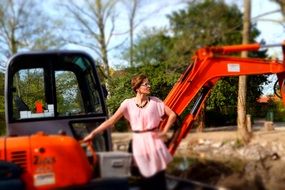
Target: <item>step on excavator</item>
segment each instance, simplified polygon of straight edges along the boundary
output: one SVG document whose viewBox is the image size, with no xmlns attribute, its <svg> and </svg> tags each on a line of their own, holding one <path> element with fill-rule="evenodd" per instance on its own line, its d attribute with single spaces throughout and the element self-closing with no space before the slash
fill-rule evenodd
<svg viewBox="0 0 285 190">
<path fill-rule="evenodd" d="M 94 61 L 91 56 L 81 51 L 47 51 L 43 52 L 20 53 L 13 56 L 8 62 L 5 79 L 5 115 L 7 130 L 7 135 L 0 138 L 0 189 L 16 189 L 31 190 L 54 189 L 140 189 L 139 183 L 131 181 L 131 154 L 124 152 L 112 152 L 111 130 L 108 130 L 97 136 L 89 143 L 82 143 L 81 140 L 90 132 L 108 118 L 105 101 L 106 95 L 106 90 L 100 81 Z M 277 75 L 279 87 L 278 91 L 281 95 L 284 103 L 285 61 L 276 59 L 242 58 L 231 55 L 246 51 L 258 51 L 262 48 L 281 47 L 285 57 L 285 43 L 265 46 L 260 44 L 235 45 L 216 47 L 209 47 L 198 49 L 194 55 L 188 67 L 175 84 L 164 101 L 180 117 L 189 105 L 193 105 L 189 113 L 181 119 L 181 123 L 175 129 L 168 143 L 169 151 L 174 155 L 182 139 L 186 137 L 198 116 L 204 102 L 219 79 L 232 76 L 273 74 Z M 173 176 L 167 176 L 169 189 L 194 189 L 197 184 L 185 179 L 180 179 Z M 200 188 L 211 189 L 216 188 L 199 183 Z M 165 124 L 162 120 L 160 127 L 163 128 Z"/>
</svg>

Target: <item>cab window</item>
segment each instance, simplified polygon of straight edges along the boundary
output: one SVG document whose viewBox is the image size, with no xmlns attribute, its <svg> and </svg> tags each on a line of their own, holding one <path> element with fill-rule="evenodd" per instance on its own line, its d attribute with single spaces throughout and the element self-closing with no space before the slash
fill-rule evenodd
<svg viewBox="0 0 285 190">
<path fill-rule="evenodd" d="M 83 114 L 86 112 L 85 111 L 82 98 L 80 91 L 75 74 L 73 72 L 67 71 L 59 71 L 55 73 L 56 94 L 57 104 L 57 108 L 58 116 L 67 116 L 74 115 Z"/>
<path fill-rule="evenodd" d="M 42 116 L 37 114 L 39 111 L 43 113 L 47 106 L 45 101 L 44 82 L 44 73 L 42 68 L 33 68 L 31 69 L 24 69 L 20 70 L 14 75 L 13 80 L 13 113 L 14 119 L 18 119 L 31 118 L 40 117 Z M 39 110 L 40 108 L 41 106 L 41 110 Z"/>
</svg>

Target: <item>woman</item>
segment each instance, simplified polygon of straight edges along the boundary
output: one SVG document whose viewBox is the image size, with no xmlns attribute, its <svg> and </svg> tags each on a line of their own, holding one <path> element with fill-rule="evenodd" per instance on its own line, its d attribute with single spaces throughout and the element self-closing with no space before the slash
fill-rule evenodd
<svg viewBox="0 0 285 190">
<path fill-rule="evenodd" d="M 84 138 L 84 141 L 90 141 L 94 136 L 112 126 L 123 116 L 129 121 L 133 132 L 132 149 L 135 162 L 138 167 L 141 174 L 144 178 L 144 185 L 147 185 L 146 189 L 156 188 L 157 189 L 166 189 L 166 185 L 164 176 L 167 165 L 172 159 L 172 157 L 162 139 L 166 136 L 169 129 L 176 119 L 176 114 L 157 97 L 150 96 L 150 84 L 148 78 L 144 75 L 139 75 L 132 78 L 131 83 L 132 88 L 136 95 L 135 97 L 123 101 L 117 111 L 107 120 L 100 125 Z M 159 132 L 159 124 L 165 114 L 169 117 L 163 130 Z"/>
</svg>

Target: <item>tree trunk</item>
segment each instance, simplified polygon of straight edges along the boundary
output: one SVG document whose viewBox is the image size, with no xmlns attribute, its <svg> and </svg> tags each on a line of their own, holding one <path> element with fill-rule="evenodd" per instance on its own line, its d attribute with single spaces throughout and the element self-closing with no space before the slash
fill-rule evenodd
<svg viewBox="0 0 285 190">
<path fill-rule="evenodd" d="M 203 132 L 205 128 L 205 106 L 203 105 L 201 109 L 201 111 L 198 117 L 198 126 L 196 130 L 196 132 Z"/>
<path fill-rule="evenodd" d="M 105 25 L 103 16 L 105 15 L 101 14 L 104 12 L 102 7 L 101 0 L 96 0 L 96 3 L 98 11 L 97 17 L 98 21 L 97 26 L 98 24 L 99 32 L 99 39 L 98 41 L 100 45 L 100 50 L 102 58 L 103 65 L 104 71 L 104 73 L 107 78 L 107 84 L 110 78 L 110 73 L 109 68 L 107 48 L 105 36 Z"/>
<path fill-rule="evenodd" d="M 138 10 L 140 4 L 140 0 L 125 0 L 124 3 L 128 11 L 129 30 L 130 43 L 129 52 L 129 66 L 132 67 L 134 66 L 134 38 L 135 22 L 135 18 L 137 14 L 137 10 Z"/>
<path fill-rule="evenodd" d="M 246 76 L 240 76 L 239 79 L 238 98 L 237 102 L 238 110 L 237 116 L 238 115 L 237 121 L 238 129 L 238 133 L 239 137 L 243 142 L 248 143 L 250 139 L 250 134 L 248 130 L 247 131 L 246 120 L 246 97 L 247 87 L 246 83 L 247 79 Z M 248 44 L 249 42 L 250 27 L 251 7 L 251 0 L 244 0 L 244 6 L 243 27 L 243 44 Z M 241 57 L 247 57 L 248 55 L 246 51 L 241 52 Z"/>
<path fill-rule="evenodd" d="M 133 43 L 134 29 L 134 21 L 136 13 L 137 7 L 137 0 L 134 0 L 133 2 L 133 6 L 131 12 L 129 20 L 130 32 L 130 66 L 133 67 L 133 45 L 134 41 Z"/>
</svg>

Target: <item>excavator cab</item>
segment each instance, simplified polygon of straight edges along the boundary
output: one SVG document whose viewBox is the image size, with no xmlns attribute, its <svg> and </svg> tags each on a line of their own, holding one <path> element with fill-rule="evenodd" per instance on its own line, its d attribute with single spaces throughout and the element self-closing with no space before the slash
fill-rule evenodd
<svg viewBox="0 0 285 190">
<path fill-rule="evenodd" d="M 11 58 L 8 64 L 5 82 L 6 122 L 8 136 L 20 136 L 31 135 L 41 131 L 47 134 L 62 134 L 74 137 L 75 139 L 80 140 L 92 130 L 107 119 L 107 112 L 104 101 L 105 96 L 104 89 L 101 84 L 97 73 L 94 60 L 88 54 L 78 51 L 50 51 L 46 52 L 20 53 Z M 108 131 L 94 139 L 93 145 L 97 151 L 107 151 L 111 149 L 111 137 Z"/>
</svg>

